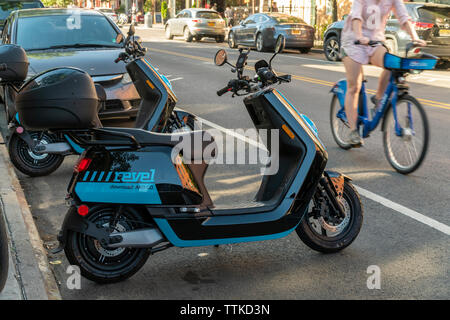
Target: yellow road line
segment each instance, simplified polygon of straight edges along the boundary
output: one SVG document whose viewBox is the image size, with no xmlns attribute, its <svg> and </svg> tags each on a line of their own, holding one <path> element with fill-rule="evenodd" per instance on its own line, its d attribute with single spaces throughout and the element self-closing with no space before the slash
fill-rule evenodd
<svg viewBox="0 0 450 320">
<path fill-rule="evenodd" d="M 181 53 L 177 52 L 153 48 L 149 48 L 150 51 L 152 51 L 183 57 L 191 59 L 196 60 L 204 61 L 213 63 L 213 59 Z M 292 75 L 293 79 L 301 81 L 306 82 L 332 87 L 335 83 L 333 82 L 314 78 L 304 77 L 305 76 Z M 420 98 L 416 99 L 425 105 L 432 107 L 450 110 L 450 104 L 431 100 Z M 371 89 L 367 89 L 367 93 L 374 94 L 377 92 Z M 250 67 L 246 67 L 247 70 L 254 70 Z"/>
</svg>

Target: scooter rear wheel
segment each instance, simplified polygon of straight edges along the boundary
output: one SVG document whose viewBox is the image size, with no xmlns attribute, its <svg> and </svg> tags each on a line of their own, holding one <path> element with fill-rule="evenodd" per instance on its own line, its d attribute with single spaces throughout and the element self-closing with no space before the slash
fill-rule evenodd
<svg viewBox="0 0 450 320">
<path fill-rule="evenodd" d="M 23 173 L 31 177 L 44 176 L 49 175 L 60 167 L 64 159 L 64 156 L 55 154 L 36 154 L 32 152 L 27 143 L 20 138 L 17 134 L 12 134 L 8 144 L 8 148 L 10 159 L 14 166 Z M 57 141 L 50 135 L 44 134 L 40 141 L 45 144 Z M 38 132 L 30 132 L 31 137 L 34 139 L 39 139 L 40 133 Z"/>
<path fill-rule="evenodd" d="M 345 181 L 343 195 L 341 202 L 344 208 L 345 214 L 345 218 L 338 220 L 337 217 L 322 217 L 315 217 L 312 211 L 307 213 L 296 230 L 297 234 L 304 243 L 312 249 L 324 253 L 334 253 L 344 249 L 352 243 L 358 235 L 362 226 L 363 218 L 363 208 L 360 197 L 358 193 L 349 181 Z"/>
<path fill-rule="evenodd" d="M 81 275 L 88 279 L 101 284 L 120 282 L 132 276 L 142 268 L 149 256 L 151 250 L 144 248 L 110 248 L 102 246 L 99 241 L 89 236 L 77 232 L 69 231 L 67 235 L 67 241 L 64 250 L 67 258 L 70 264 L 80 266 Z M 132 208 L 125 208 L 117 219 L 117 223 L 114 228 L 118 232 L 123 232 L 130 231 L 141 228 L 145 221 L 141 214 Z M 88 220 L 100 226 L 106 227 L 110 226 L 111 219 L 115 214 L 116 208 L 108 207 L 98 207 L 92 209 L 88 216 Z"/>
</svg>

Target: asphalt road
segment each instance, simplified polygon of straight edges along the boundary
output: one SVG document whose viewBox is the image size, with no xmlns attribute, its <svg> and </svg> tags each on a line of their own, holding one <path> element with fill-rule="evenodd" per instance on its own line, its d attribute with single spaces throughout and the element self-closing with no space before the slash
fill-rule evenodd
<svg viewBox="0 0 450 320">
<path fill-rule="evenodd" d="M 142 270 L 129 280 L 118 284 L 100 286 L 83 278 L 81 290 L 67 290 L 67 263 L 63 254 L 49 255 L 64 299 L 446 299 L 450 298 L 449 228 L 450 224 L 450 136 L 448 128 L 450 121 L 450 72 L 434 71 L 411 77 L 411 93 L 423 102 L 431 125 L 431 143 L 427 157 L 421 168 L 409 176 L 402 176 L 391 168 L 384 156 L 380 130 L 375 131 L 362 148 L 348 151 L 339 149 L 332 138 L 329 120 L 330 84 L 344 76 L 341 64 L 324 61 L 320 54 L 303 55 L 295 52 L 286 52 L 276 58 L 273 64 L 277 71 L 294 75 L 294 81 L 279 88 L 300 111 L 308 115 L 317 125 L 321 139 L 326 144 L 329 155 L 328 168 L 341 171 L 353 178 L 354 182 L 366 196 L 362 197 L 365 213 L 364 224 L 359 236 L 351 246 L 338 254 L 326 255 L 314 252 L 302 243 L 295 233 L 279 240 L 229 246 L 192 248 L 172 248 L 152 256 Z M 242 102 L 242 98 L 218 97 L 215 92 L 235 76 L 226 65 L 220 68 L 214 65 L 212 59 L 217 49 L 226 46 L 210 41 L 187 44 L 179 40 L 169 41 L 163 39 L 160 31 L 138 31 L 148 48 L 151 63 L 170 78 L 179 100 L 178 106 L 224 128 L 251 128 L 252 124 Z M 20 175 L 21 182 L 42 237 L 48 246 L 53 246 L 67 208 L 64 202 L 65 191 L 76 157 L 68 157 L 60 169 L 49 177 L 31 178 Z M 224 204 L 246 200 L 252 196 L 257 189 L 259 178 L 257 166 L 237 168 L 224 165 L 211 167 L 205 179 L 215 202 Z M 381 272 L 381 289 L 372 290 L 367 288 L 368 266 L 377 265 Z M 366 71 L 369 89 L 376 89 L 376 69 L 368 67 Z M 270 53 L 251 52 L 249 65 L 262 58 L 270 59 Z M 132 125 L 131 122 L 113 121 L 104 125 Z M 237 59 L 236 50 L 228 49 L 230 61 Z"/>
</svg>

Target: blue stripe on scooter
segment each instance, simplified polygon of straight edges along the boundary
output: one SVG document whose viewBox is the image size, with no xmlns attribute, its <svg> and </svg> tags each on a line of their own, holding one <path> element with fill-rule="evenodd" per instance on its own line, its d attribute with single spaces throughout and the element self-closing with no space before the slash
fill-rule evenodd
<svg viewBox="0 0 450 320">
<path fill-rule="evenodd" d="M 82 202 L 112 203 L 125 204 L 162 204 L 157 190 L 155 184 L 151 183 L 110 183 L 88 182 L 78 182 L 74 190 Z"/>
<path fill-rule="evenodd" d="M 183 240 L 178 237 L 170 226 L 166 219 L 158 218 L 154 218 L 154 220 L 167 239 L 175 246 L 180 247 L 188 247 L 205 246 L 237 243 L 259 241 L 278 239 L 284 237 L 288 235 L 297 228 L 298 224 L 295 227 L 283 232 L 279 233 L 266 235 L 246 237 L 230 238 L 217 239 L 199 240 Z M 301 218 L 299 222 L 300 224 Z"/>
<path fill-rule="evenodd" d="M 64 136 L 68 142 L 75 152 L 79 154 L 83 153 L 85 149 L 81 147 L 74 142 L 66 135 L 64 135 Z"/>
</svg>

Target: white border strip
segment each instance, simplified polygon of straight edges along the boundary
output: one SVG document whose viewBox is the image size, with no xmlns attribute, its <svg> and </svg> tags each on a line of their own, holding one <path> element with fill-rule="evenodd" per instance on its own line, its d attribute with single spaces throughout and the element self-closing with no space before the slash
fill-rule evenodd
<svg viewBox="0 0 450 320">
<path fill-rule="evenodd" d="M 447 235 L 450 235 L 450 227 L 444 224 L 426 216 L 403 206 L 378 195 L 358 186 L 354 186 L 361 195 L 374 201 L 381 204 L 386 207 L 396 211 L 417 221 L 429 226 Z"/>
</svg>

